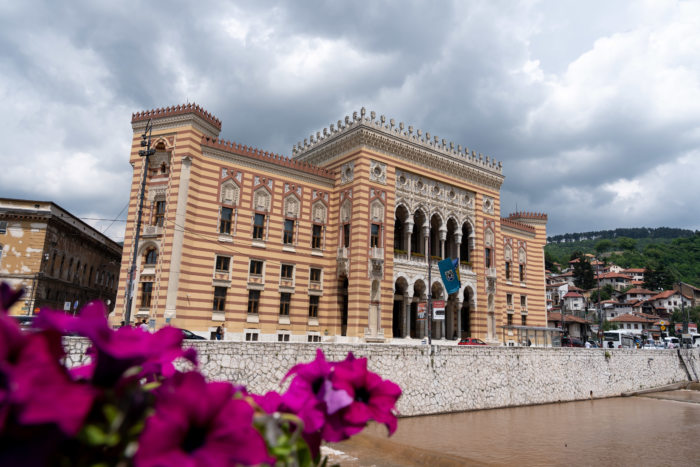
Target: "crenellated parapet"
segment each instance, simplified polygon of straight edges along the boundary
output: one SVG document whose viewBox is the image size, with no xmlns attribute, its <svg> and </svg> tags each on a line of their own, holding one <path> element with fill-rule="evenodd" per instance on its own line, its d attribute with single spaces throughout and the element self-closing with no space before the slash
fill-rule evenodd
<svg viewBox="0 0 700 467">
<path fill-rule="evenodd" d="M 282 155 L 270 152 L 233 142 L 225 140 L 203 136 L 201 140 L 202 146 L 212 148 L 239 155 L 248 157 L 269 163 L 299 171 L 305 172 L 313 175 L 333 180 L 335 176 L 333 172 L 306 162 L 288 158 Z"/>
<path fill-rule="evenodd" d="M 133 113 L 131 122 L 133 123 L 150 119 L 164 118 L 192 113 L 194 113 L 219 130 L 222 128 L 221 121 L 202 107 L 194 103 L 186 104 L 163 108 L 149 110 Z"/>
<path fill-rule="evenodd" d="M 359 112 L 353 112 L 352 117 L 346 116 L 344 120 L 340 120 L 319 131 L 293 146 L 292 151 L 293 158 L 302 158 L 314 152 L 328 141 L 339 137 L 361 127 L 374 129 L 384 134 L 418 147 L 455 159 L 494 173 L 502 174 L 502 163 L 494 158 L 489 157 L 461 145 L 456 145 L 428 132 L 424 132 L 420 129 L 415 130 L 412 125 L 407 126 L 402 122 L 396 123 L 393 118 L 387 119 L 383 114 L 377 119 L 376 113 L 372 111 L 368 114 L 363 106 Z"/>
<path fill-rule="evenodd" d="M 523 211 L 520 211 L 509 214 L 508 219 L 523 219 L 542 220 L 547 221 L 548 217 L 546 213 L 527 212 Z"/>
<path fill-rule="evenodd" d="M 509 218 L 501 218 L 501 227 L 508 227 L 519 230 L 534 234 L 536 233 L 536 229 L 532 226 L 518 221 L 513 220 Z"/>
</svg>

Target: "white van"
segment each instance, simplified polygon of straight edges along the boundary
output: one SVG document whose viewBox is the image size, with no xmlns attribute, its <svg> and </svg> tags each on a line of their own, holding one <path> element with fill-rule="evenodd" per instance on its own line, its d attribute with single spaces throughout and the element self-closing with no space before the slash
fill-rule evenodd
<svg viewBox="0 0 700 467">
<path fill-rule="evenodd" d="M 603 348 L 607 349 L 610 348 L 616 349 L 619 348 L 635 348 L 635 340 L 633 335 L 625 332 L 621 330 L 613 330 L 604 332 L 603 341 Z"/>
<path fill-rule="evenodd" d="M 692 334 L 693 342 L 692 346 L 695 348 L 700 348 L 700 334 Z"/>
<path fill-rule="evenodd" d="M 673 348 L 679 348 L 680 344 L 680 340 L 676 337 L 665 337 L 664 339 L 665 347 L 668 348 L 671 346 L 668 344 L 673 344 Z"/>
</svg>

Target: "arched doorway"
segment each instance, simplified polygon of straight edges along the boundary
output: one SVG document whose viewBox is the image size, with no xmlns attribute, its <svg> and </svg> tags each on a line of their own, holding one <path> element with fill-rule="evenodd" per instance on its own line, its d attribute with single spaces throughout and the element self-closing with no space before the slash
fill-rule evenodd
<svg viewBox="0 0 700 467">
<path fill-rule="evenodd" d="M 426 286 L 423 280 L 417 280 L 414 284 L 414 293 L 411 305 L 410 334 L 411 338 L 423 338 L 426 334 L 426 321 L 424 317 L 421 321 L 418 318 L 418 303 L 423 301 L 427 298 L 425 294 Z"/>
<path fill-rule="evenodd" d="M 468 287 L 464 289 L 462 304 L 462 307 L 460 311 L 460 326 L 461 326 L 459 338 L 471 337 L 471 328 L 470 324 L 471 312 L 471 307 L 472 295 Z"/>
<path fill-rule="evenodd" d="M 392 335 L 394 338 L 403 337 L 407 334 L 404 329 L 406 320 L 404 318 L 406 310 L 407 291 L 408 285 L 405 278 L 401 277 L 396 280 L 394 288 L 394 297 L 392 319 Z"/>
<path fill-rule="evenodd" d="M 339 279 L 339 291 L 338 295 L 339 303 L 341 336 L 347 336 L 348 314 L 348 278 L 344 276 Z"/>
</svg>

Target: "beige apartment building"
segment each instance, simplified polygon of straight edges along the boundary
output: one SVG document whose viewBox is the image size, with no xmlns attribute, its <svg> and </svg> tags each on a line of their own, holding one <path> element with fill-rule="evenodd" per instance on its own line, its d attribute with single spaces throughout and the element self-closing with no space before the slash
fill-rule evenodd
<svg viewBox="0 0 700 467">
<path fill-rule="evenodd" d="M 126 292 L 135 236 L 138 198 L 144 168 L 147 174 L 131 317 L 149 320 L 157 328 L 168 323 L 208 337 L 221 325 L 228 340 L 371 342 L 426 337 L 427 321 L 421 312 L 430 292 L 433 299 L 445 301 L 444 319 L 432 321 L 432 338 L 445 339 L 473 336 L 495 343 L 508 339 L 503 326 L 546 327 L 544 252 L 547 216 L 522 212 L 500 217 L 500 189 L 504 179 L 500 162 L 400 123 L 360 110 L 294 145 L 290 158 L 220 139 L 221 121 L 197 105 L 189 104 L 137 113 L 132 116 L 133 139 L 130 159 L 134 169 L 116 311 L 126 312 Z M 436 262 L 444 257 L 459 259 L 460 291 L 446 296 Z M 139 156 L 141 136 L 149 119 L 153 126 L 153 143 L 156 150 L 145 169 L 145 159 Z"/>
<path fill-rule="evenodd" d="M 26 294 L 9 312 L 16 315 L 34 315 L 44 307 L 74 312 L 92 299 L 106 301 L 109 310 L 114 309 L 122 250 L 121 246 L 53 202 L 0 198 L 0 279 L 15 288 L 24 288 Z"/>
</svg>

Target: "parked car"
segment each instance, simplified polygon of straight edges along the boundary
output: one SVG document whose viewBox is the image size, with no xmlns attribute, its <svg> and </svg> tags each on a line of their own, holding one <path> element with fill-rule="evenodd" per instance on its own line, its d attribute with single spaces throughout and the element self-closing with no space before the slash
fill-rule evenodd
<svg viewBox="0 0 700 467">
<path fill-rule="evenodd" d="M 184 329 L 179 329 L 183 332 L 184 339 L 201 340 L 206 340 L 206 338 L 198 335 L 188 330 Z"/>
<path fill-rule="evenodd" d="M 577 338 L 567 337 L 562 337 L 561 342 L 561 346 L 564 347 L 585 347 L 585 344 L 581 340 Z"/>
<path fill-rule="evenodd" d="M 32 330 L 34 325 L 35 315 L 13 315 L 12 318 L 14 318 L 22 330 Z"/>
<path fill-rule="evenodd" d="M 646 339 L 643 344 L 642 348 L 645 349 L 657 349 L 657 343 L 652 339 Z"/>
<path fill-rule="evenodd" d="M 462 338 L 458 343 L 458 345 L 487 345 L 486 343 L 481 340 L 477 338 Z"/>
</svg>

